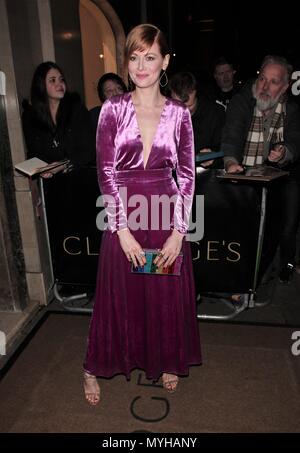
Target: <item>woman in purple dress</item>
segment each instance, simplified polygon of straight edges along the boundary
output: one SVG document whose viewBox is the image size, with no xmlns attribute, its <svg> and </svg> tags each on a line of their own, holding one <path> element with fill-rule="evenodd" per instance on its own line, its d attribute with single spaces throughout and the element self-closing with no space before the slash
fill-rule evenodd
<svg viewBox="0 0 300 453">
<path fill-rule="evenodd" d="M 189 372 L 189 366 L 201 364 L 200 343 L 197 322 L 192 263 L 189 243 L 185 241 L 193 196 L 195 175 L 192 125 L 189 110 L 180 102 L 164 97 L 160 91 L 160 85 L 164 85 L 165 71 L 170 60 L 165 37 L 156 26 L 144 24 L 134 28 L 126 39 L 125 58 L 131 83 L 135 86 L 133 91 L 107 100 L 102 107 L 97 133 L 97 156 L 99 184 L 105 203 L 108 225 L 102 237 L 95 302 L 89 332 L 86 358 L 84 365 L 84 388 L 86 398 L 90 404 L 97 404 L 100 399 L 100 389 L 96 377 L 111 377 L 117 374 L 123 374 L 129 379 L 132 370 L 138 368 L 144 370 L 148 379 L 157 380 L 162 376 L 163 387 L 170 392 L 175 392 L 178 382 L 178 376 L 186 376 Z M 158 249 L 159 253 L 155 261 L 156 266 L 169 267 L 183 251 L 183 259 L 180 275 L 158 275 L 131 272 L 133 266 L 145 266 L 145 249 Z M 173 180 L 172 172 L 176 172 L 177 183 Z"/>
</svg>

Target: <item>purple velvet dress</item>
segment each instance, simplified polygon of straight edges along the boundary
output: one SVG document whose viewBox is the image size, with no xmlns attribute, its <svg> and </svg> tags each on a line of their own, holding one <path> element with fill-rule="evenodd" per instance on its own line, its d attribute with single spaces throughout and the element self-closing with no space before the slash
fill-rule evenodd
<svg viewBox="0 0 300 453">
<path fill-rule="evenodd" d="M 167 98 L 160 119 L 145 169 L 143 159 L 143 146 L 131 94 L 127 93 L 106 101 L 101 110 L 97 133 L 97 154 L 99 183 L 102 194 L 107 195 L 105 207 L 108 219 L 108 229 L 103 233 L 100 252 L 98 274 L 94 308 L 90 326 L 84 369 L 95 376 L 110 377 L 116 374 L 124 374 L 129 379 L 131 370 L 138 368 L 144 370 L 148 378 L 157 380 L 164 371 L 178 375 L 188 375 L 189 366 L 201 364 L 200 344 L 196 314 L 196 307 L 190 244 L 183 241 L 183 262 L 180 276 L 172 276 L 131 273 L 131 266 L 120 246 L 117 230 L 128 227 L 142 248 L 162 248 L 173 227 L 186 234 L 194 187 L 194 159 L 193 136 L 190 113 L 181 103 Z M 155 217 L 150 203 L 155 195 L 175 197 L 170 209 L 170 220 L 167 230 Z M 133 215 L 136 222 L 146 215 L 147 222 L 137 229 L 128 221 L 139 206 L 139 216 Z M 136 195 L 143 196 L 148 203 L 133 203 Z M 177 185 L 172 176 L 172 171 L 176 171 Z M 126 198 L 120 193 L 126 191 Z"/>
</svg>

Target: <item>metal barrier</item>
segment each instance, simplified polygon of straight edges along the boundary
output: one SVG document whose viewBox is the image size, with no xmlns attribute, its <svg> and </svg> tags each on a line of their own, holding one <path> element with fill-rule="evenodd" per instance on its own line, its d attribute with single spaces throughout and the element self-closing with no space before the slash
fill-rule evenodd
<svg viewBox="0 0 300 453">
<path fill-rule="evenodd" d="M 230 309 L 227 315 L 211 315 L 204 313 L 198 313 L 198 319 L 232 319 L 246 309 L 263 305 L 256 303 L 255 299 L 259 276 L 266 219 L 266 208 L 267 190 L 266 185 L 239 182 L 238 184 L 218 179 L 219 170 L 204 170 L 197 174 L 196 187 L 196 195 L 204 195 L 205 234 L 202 240 L 191 244 L 197 295 L 201 305 L 201 297 L 219 297 L 220 302 Z M 48 182 L 41 181 L 40 186 L 45 214 L 47 218 L 49 248 L 52 256 L 55 297 L 67 311 L 91 312 L 92 308 L 74 306 L 78 302 L 88 300 L 88 293 L 93 290 L 97 276 L 98 254 L 102 233 L 96 228 L 96 218 L 100 211 L 96 203 L 99 193 L 95 166 L 65 175 L 57 175 Z M 89 290 L 67 295 L 62 295 L 59 289 L 65 285 L 87 286 Z M 233 294 L 241 294 L 241 300 L 237 304 L 229 298 Z"/>
</svg>

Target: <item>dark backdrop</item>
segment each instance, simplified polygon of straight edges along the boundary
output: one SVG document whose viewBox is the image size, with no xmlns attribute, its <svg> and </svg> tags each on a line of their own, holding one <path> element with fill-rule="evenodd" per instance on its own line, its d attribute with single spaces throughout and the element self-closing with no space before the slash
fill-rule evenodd
<svg viewBox="0 0 300 453">
<path fill-rule="evenodd" d="M 155 24 L 161 28 L 167 33 L 172 50 L 177 55 L 173 59 L 171 71 L 186 68 L 192 70 L 204 81 L 209 79 L 212 64 L 215 58 L 220 55 L 225 55 L 232 59 L 238 71 L 238 78 L 243 81 L 255 75 L 264 55 L 271 53 L 284 54 L 294 65 L 295 69 L 300 70 L 300 54 L 298 49 L 300 40 L 300 17 L 292 1 L 287 0 L 279 7 L 272 1 L 258 1 L 244 2 L 233 0 L 222 2 L 214 0 L 205 1 L 193 0 L 146 0 L 147 21 Z M 110 4 L 114 7 L 122 22 L 126 33 L 134 26 L 142 21 L 142 0 L 110 0 Z"/>
</svg>

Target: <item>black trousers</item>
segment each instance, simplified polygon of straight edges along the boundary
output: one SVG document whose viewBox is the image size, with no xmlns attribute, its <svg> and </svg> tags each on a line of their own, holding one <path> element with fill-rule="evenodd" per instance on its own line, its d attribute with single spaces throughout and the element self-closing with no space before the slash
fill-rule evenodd
<svg viewBox="0 0 300 453">
<path fill-rule="evenodd" d="M 280 269 L 289 263 L 294 264 L 296 252 L 296 241 L 297 229 L 300 217 L 300 180 L 290 176 L 271 183 L 268 190 L 266 225 L 263 249 L 261 269 L 264 272 L 273 259 L 278 245 L 280 252 Z"/>
</svg>

